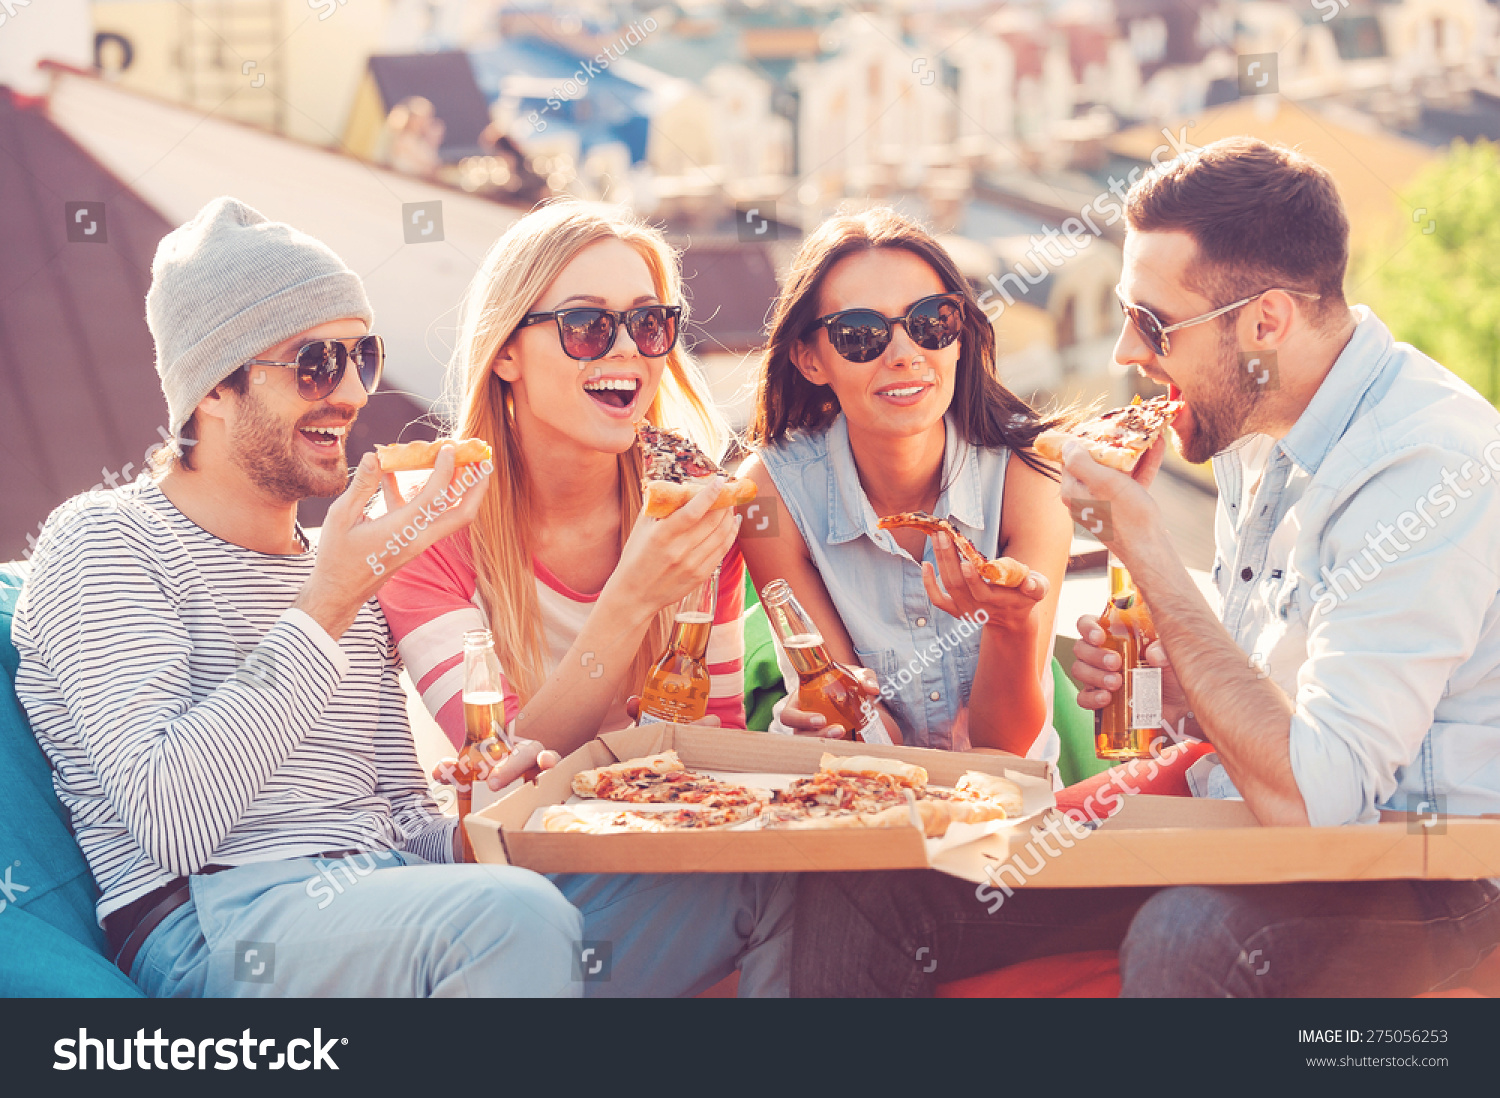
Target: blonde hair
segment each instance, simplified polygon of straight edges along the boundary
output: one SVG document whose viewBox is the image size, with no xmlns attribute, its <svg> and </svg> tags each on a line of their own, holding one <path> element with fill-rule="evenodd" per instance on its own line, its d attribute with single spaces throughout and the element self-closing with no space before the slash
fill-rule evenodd
<svg viewBox="0 0 1500 1098">
<path fill-rule="evenodd" d="M 445 384 L 444 417 L 455 437 L 481 437 L 493 446 L 496 472 L 469 534 L 478 591 L 487 611 L 501 664 L 524 706 L 543 684 L 543 641 L 531 542 L 533 486 L 517 433 L 512 386 L 491 369 L 496 356 L 549 285 L 583 249 L 604 239 L 619 239 L 636 250 L 645 262 L 660 301 L 685 305 L 680 330 L 688 323 L 678 256 L 658 230 L 624 213 L 569 198 L 544 204 L 516 222 L 491 247 L 467 291 L 460 309 L 458 335 Z M 707 453 L 718 457 L 729 433 L 707 392 L 707 385 L 680 342 L 667 357 L 658 391 L 645 416 L 650 423 L 684 431 Z M 634 445 L 618 456 L 621 548 L 642 507 L 640 453 Z M 661 609 L 645 636 L 623 685 L 626 692 L 637 692 L 651 664 L 665 647 L 675 606 Z"/>
</svg>

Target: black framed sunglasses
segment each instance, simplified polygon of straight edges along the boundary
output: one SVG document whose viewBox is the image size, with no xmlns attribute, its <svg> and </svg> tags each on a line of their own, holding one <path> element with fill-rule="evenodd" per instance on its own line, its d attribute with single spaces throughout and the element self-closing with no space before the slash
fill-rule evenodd
<svg viewBox="0 0 1500 1098">
<path fill-rule="evenodd" d="M 642 355 L 649 358 L 658 358 L 669 354 L 677 342 L 682 307 L 678 305 L 649 305 L 622 311 L 591 307 L 582 307 L 526 314 L 518 325 L 518 329 L 555 319 L 562 348 L 569 357 L 584 362 L 602 358 L 613 348 L 621 323 Z"/>
<path fill-rule="evenodd" d="M 1164 327 L 1160 321 L 1147 307 L 1127 302 L 1117 286 L 1115 292 L 1123 312 L 1149 347 L 1159 356 L 1167 356 L 1170 352 L 1169 332 L 1200 324 L 1243 306 L 1272 291 L 1277 288 L 1268 289 L 1196 317 Z M 1315 300 L 1320 298 L 1319 294 L 1287 289 L 1282 292 Z"/>
<path fill-rule="evenodd" d="M 351 360 L 355 363 L 359 378 L 366 392 L 372 394 L 376 391 L 383 371 L 384 353 L 383 339 L 376 335 L 368 335 L 354 340 L 352 349 L 347 345 L 349 340 L 329 339 L 306 343 L 299 349 L 294 362 L 254 359 L 242 364 L 245 368 L 254 365 L 270 365 L 297 369 L 298 394 L 308 401 L 322 400 L 337 389 Z"/>
<path fill-rule="evenodd" d="M 812 329 L 826 328 L 830 342 L 836 352 L 849 361 L 860 363 L 872 361 L 884 352 L 893 338 L 895 324 L 903 324 L 913 343 L 926 350 L 939 350 L 952 344 L 961 335 L 964 321 L 964 299 L 962 294 L 950 292 L 923 298 L 912 304 L 906 316 L 886 317 L 870 308 L 847 309 L 819 318 L 813 322 Z"/>
</svg>

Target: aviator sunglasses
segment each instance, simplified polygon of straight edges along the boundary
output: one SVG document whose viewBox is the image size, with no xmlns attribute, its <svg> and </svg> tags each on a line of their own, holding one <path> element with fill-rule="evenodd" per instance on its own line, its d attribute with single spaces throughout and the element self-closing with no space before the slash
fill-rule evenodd
<svg viewBox="0 0 1500 1098">
<path fill-rule="evenodd" d="M 1115 292 L 1123 311 L 1142 338 L 1157 356 L 1165 356 L 1171 352 L 1168 334 L 1174 331 L 1208 321 L 1243 306 L 1276 289 L 1271 288 L 1196 317 L 1164 327 L 1160 320 L 1145 306 L 1128 303 L 1117 286 Z M 1317 294 L 1294 290 L 1283 290 L 1287 293 L 1315 300 L 1321 297 Z"/>
<path fill-rule="evenodd" d="M 369 335 L 355 339 L 352 351 L 345 340 L 327 339 L 305 343 L 298 351 L 294 362 L 255 359 L 247 362 L 242 366 L 270 365 L 296 369 L 299 395 L 309 401 L 321 400 L 337 390 L 352 357 L 365 392 L 370 395 L 376 391 L 383 370 L 384 348 L 382 338 L 376 335 Z"/>
<path fill-rule="evenodd" d="M 964 315 L 963 296 L 957 293 L 944 293 L 923 298 L 914 303 L 904 317 L 886 317 L 870 308 L 847 309 L 816 319 L 811 329 L 826 328 L 832 348 L 847 360 L 858 363 L 869 362 L 881 355 L 893 339 L 894 324 L 903 324 L 914 345 L 927 350 L 939 350 L 952 344 L 962 333 Z"/>
<path fill-rule="evenodd" d="M 682 307 L 678 305 L 649 305 L 622 311 L 591 307 L 582 307 L 526 314 L 518 325 L 518 329 L 555 319 L 562 348 L 569 357 L 581 362 L 593 361 L 608 354 L 615 343 L 621 323 L 643 357 L 657 358 L 667 355 L 675 347 Z"/>
</svg>

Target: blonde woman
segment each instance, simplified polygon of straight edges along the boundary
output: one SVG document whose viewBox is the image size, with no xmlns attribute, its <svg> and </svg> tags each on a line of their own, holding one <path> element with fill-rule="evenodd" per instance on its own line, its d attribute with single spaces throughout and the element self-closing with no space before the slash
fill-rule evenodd
<svg viewBox="0 0 1500 1098">
<path fill-rule="evenodd" d="M 565 753 L 598 734 L 631 725 L 630 701 L 665 644 L 676 603 L 720 568 L 719 598 L 708 656 L 712 681 L 708 722 L 743 728 L 741 607 L 744 564 L 734 544 L 740 520 L 731 510 L 707 511 L 708 493 L 661 521 L 641 515 L 641 469 L 634 431 L 641 419 L 687 432 L 710 454 L 721 450 L 721 423 L 678 338 L 685 316 L 678 259 L 658 232 L 632 219 L 575 201 L 547 204 L 518 221 L 493 246 L 466 294 L 449 382 L 457 436 L 485 438 L 494 448 L 495 471 L 478 517 L 468 529 L 436 544 L 383 587 L 381 598 L 403 659 L 427 706 L 456 746 L 462 742 L 462 637 L 466 630 L 490 628 L 506 683 L 506 719 L 513 735 Z M 685 875 L 681 876 L 565 875 L 553 879 L 586 918 L 585 938 L 613 942 L 613 977 L 586 990 L 611 994 L 694 994 L 741 966 L 742 994 L 786 993 L 792 881 L 776 875 Z"/>
</svg>

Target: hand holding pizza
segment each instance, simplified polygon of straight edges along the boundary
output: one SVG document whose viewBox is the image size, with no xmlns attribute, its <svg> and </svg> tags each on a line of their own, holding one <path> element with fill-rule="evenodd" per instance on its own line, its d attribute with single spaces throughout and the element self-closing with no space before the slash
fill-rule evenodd
<svg viewBox="0 0 1500 1098">
<path fill-rule="evenodd" d="M 1138 544 L 1161 529 L 1160 511 L 1146 489 L 1160 466 L 1166 442 L 1159 436 L 1141 458 L 1133 474 L 1126 474 L 1096 462 L 1082 443 L 1071 439 L 1064 444 L 1062 451 L 1061 497 L 1076 521 L 1101 541 L 1113 548 L 1119 544 Z"/>
<path fill-rule="evenodd" d="M 1019 627 L 1048 594 L 1049 582 L 1043 574 L 1033 571 L 1016 586 L 1007 586 L 986 582 L 971 561 L 962 556 L 952 538 L 943 532 L 931 535 L 938 568 L 925 561 L 921 564 L 925 589 L 933 606 L 956 618 L 974 618 L 982 609 L 985 614 L 984 623 L 1002 628 Z M 939 573 L 943 581 L 940 589 L 938 581 Z"/>
<path fill-rule="evenodd" d="M 676 603 L 706 581 L 729 552 L 738 533 L 741 517 L 730 508 L 714 508 L 724 478 L 720 477 L 708 489 L 699 493 L 666 518 L 653 518 L 642 511 L 627 537 L 619 562 L 599 598 L 631 601 L 642 614 L 650 615 Z"/>
</svg>

